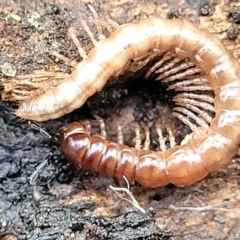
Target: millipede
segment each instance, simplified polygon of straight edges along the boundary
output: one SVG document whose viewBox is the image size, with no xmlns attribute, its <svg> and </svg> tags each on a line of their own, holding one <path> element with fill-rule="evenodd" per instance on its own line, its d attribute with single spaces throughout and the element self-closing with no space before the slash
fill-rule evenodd
<svg viewBox="0 0 240 240">
<path fill-rule="evenodd" d="M 61 148 L 66 157 L 80 165 L 84 168 L 99 172 L 107 176 L 111 176 L 121 179 L 125 176 L 130 182 L 135 181 L 147 187 L 157 187 L 171 183 L 177 185 L 189 185 L 204 178 L 207 174 L 227 164 L 235 154 L 240 142 L 240 71 L 238 62 L 222 44 L 220 40 L 206 30 L 201 29 L 184 19 L 172 19 L 150 18 L 122 25 L 107 38 L 98 41 L 88 55 L 83 55 L 83 60 L 77 64 L 71 74 L 64 79 L 58 86 L 49 90 L 43 94 L 21 103 L 16 113 L 19 117 L 37 121 L 44 121 L 60 117 L 82 106 L 90 96 L 102 89 L 111 77 L 119 75 L 131 61 L 142 58 L 151 52 L 158 54 L 165 54 L 164 59 L 171 58 L 171 54 L 176 55 L 175 62 L 185 58 L 191 59 L 191 63 L 186 63 L 179 65 L 178 69 L 185 69 L 190 66 L 194 68 L 187 69 L 185 73 L 181 73 L 170 76 L 173 71 L 170 64 L 162 69 L 157 70 L 160 74 L 157 80 L 171 82 L 179 78 L 202 71 L 206 76 L 192 81 L 188 79 L 179 84 L 174 82 L 169 86 L 177 91 L 193 91 L 200 88 L 207 91 L 212 90 L 215 98 L 195 95 L 192 93 L 176 95 L 174 100 L 178 103 L 176 109 L 176 116 L 185 123 L 189 124 L 189 120 L 179 113 L 185 108 L 185 113 L 189 114 L 190 110 L 203 116 L 205 123 L 199 121 L 200 129 L 191 124 L 193 131 L 205 129 L 181 146 L 173 146 L 169 149 L 162 151 L 151 151 L 146 148 L 141 149 L 128 147 L 122 144 L 109 141 L 103 136 L 91 136 L 86 128 L 81 123 L 73 123 L 63 129 L 61 136 Z M 200 107 L 216 112 L 213 118 L 204 111 L 199 109 L 197 99 L 206 101 Z M 147 72 L 148 76 L 159 67 L 158 63 Z"/>
</svg>

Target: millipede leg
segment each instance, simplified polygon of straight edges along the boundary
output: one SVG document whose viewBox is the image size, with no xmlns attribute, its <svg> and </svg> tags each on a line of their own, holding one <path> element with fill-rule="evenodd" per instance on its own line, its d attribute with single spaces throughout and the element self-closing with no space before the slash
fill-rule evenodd
<svg viewBox="0 0 240 240">
<path fill-rule="evenodd" d="M 202 70 L 196 67 L 190 68 L 188 67 L 196 66 L 192 63 L 191 62 L 187 63 L 184 63 L 169 70 L 164 72 L 157 77 L 156 80 L 160 80 L 164 79 L 163 82 L 167 82 L 172 81 L 179 79 L 182 79 L 187 76 L 192 75 L 196 73 L 198 73 L 202 71 Z M 180 71 L 185 70 L 182 72 Z M 177 73 L 178 72 L 180 73 Z"/>
<path fill-rule="evenodd" d="M 166 52 L 168 53 L 164 54 L 163 58 L 162 58 L 151 67 L 148 71 L 145 76 L 146 78 L 150 76 L 154 71 L 155 73 L 155 70 L 161 66 L 164 62 L 174 57 L 176 55 L 170 52 Z"/>
<path fill-rule="evenodd" d="M 60 72 L 50 72 L 42 70 L 35 70 L 32 74 L 24 75 L 19 75 L 17 79 L 22 80 L 17 83 L 20 85 L 25 86 L 23 85 L 33 88 L 41 88 L 39 93 L 45 92 L 49 89 L 58 86 L 63 80 L 63 78 L 69 77 L 69 74 L 68 73 Z M 51 80 L 51 86 L 50 84 L 43 80 L 51 78 L 54 78 L 52 79 Z M 13 93 L 15 91 L 16 94 L 21 93 L 21 90 L 15 89 L 13 89 Z M 32 92 L 35 93 L 38 91 L 37 90 L 33 90 Z M 34 79 L 34 81 L 29 80 L 31 79 Z M 31 92 L 31 91 L 27 91 L 30 92 Z"/>
<path fill-rule="evenodd" d="M 183 91 L 187 92 L 186 91 L 188 92 L 195 91 L 212 91 L 212 88 L 211 87 L 206 85 L 192 86 L 186 86 L 174 88 L 172 85 L 169 85 L 167 89 L 168 90 L 174 89 L 175 92 L 180 91 L 185 92 Z"/>
<path fill-rule="evenodd" d="M 55 142 L 59 141 L 58 140 L 58 134 L 53 135 L 49 134 L 49 132 L 45 129 L 38 124 L 40 123 L 29 121 L 28 120 L 28 124 L 29 124 L 31 128 L 36 130 L 43 135 L 47 137 L 50 141 Z"/>
<path fill-rule="evenodd" d="M 81 20 L 81 23 L 84 29 L 90 38 L 94 46 L 96 46 L 98 41 L 97 41 L 89 27 L 84 20 Z"/>
<path fill-rule="evenodd" d="M 144 147 L 143 145 L 143 150 L 149 150 L 150 145 L 151 141 L 150 140 L 150 132 L 149 127 L 145 124 L 144 123 L 145 138 Z"/>
<path fill-rule="evenodd" d="M 176 145 L 175 136 L 174 135 L 171 127 L 167 125 L 166 127 L 167 133 L 168 131 L 168 136 L 170 144 L 171 149 L 172 148 Z"/>
<path fill-rule="evenodd" d="M 187 69 L 184 71 L 171 76 L 169 75 L 174 74 L 172 73 L 178 70 L 176 68 L 175 71 L 173 69 L 170 71 L 164 72 L 164 73 L 159 75 L 156 79 L 157 80 L 162 80 L 162 82 L 166 83 L 170 81 L 174 81 L 177 80 L 182 79 L 190 75 L 195 75 L 193 74 L 200 73 L 202 70 L 199 68 L 195 67 L 193 68 Z M 187 68 L 186 67 L 186 65 L 182 65 L 184 66 L 183 69 Z M 182 69 L 177 67 L 179 71 Z"/>
<path fill-rule="evenodd" d="M 183 89 L 186 87 L 192 86 L 191 87 L 195 86 L 199 89 L 199 85 L 201 88 L 203 87 L 207 87 L 204 90 L 209 91 L 209 87 L 211 91 L 213 89 L 210 87 L 206 78 L 196 78 L 192 79 L 184 80 L 178 82 L 172 83 L 170 82 L 168 86 L 167 90 L 181 91 L 185 91 Z M 204 89 L 201 89 L 199 90 L 203 90 Z"/>
<path fill-rule="evenodd" d="M 87 58 L 87 55 L 83 47 L 82 46 L 82 45 L 76 35 L 77 30 L 75 28 L 71 27 L 68 29 L 68 33 L 74 43 L 77 48 L 80 55 L 83 59 L 83 60 Z"/>
<path fill-rule="evenodd" d="M 29 91 L 24 89 L 22 90 L 17 89 L 13 89 L 12 94 L 12 95 L 16 100 L 21 101 L 27 100 L 45 93 L 47 90 L 51 88 L 51 87 L 43 89 L 38 89 Z"/>
<path fill-rule="evenodd" d="M 38 70 L 36 70 L 32 73 L 34 74 L 27 75 L 30 76 L 32 78 L 36 78 L 53 77 L 55 82 L 54 83 L 53 85 L 57 85 L 62 81 L 62 77 L 63 78 L 69 77 L 69 74 L 68 73 L 60 72 L 53 72 Z M 38 83 L 31 82 L 30 84 L 29 82 L 29 85 L 34 86 L 35 83 L 37 88 L 38 85 L 39 86 L 40 83 L 36 82 Z"/>
<path fill-rule="evenodd" d="M 44 77 L 49 79 L 49 77 L 52 77 L 54 79 L 51 79 L 51 86 L 48 85 L 50 84 L 43 81 L 44 82 L 38 82 L 37 81 L 38 87 L 40 83 L 41 88 L 52 88 L 58 86 L 65 78 L 69 78 L 70 74 L 62 72 L 55 72 L 39 71 L 34 71 L 35 77 L 38 78 L 42 78 Z"/>
<path fill-rule="evenodd" d="M 105 39 L 106 38 L 103 33 L 102 31 L 101 20 L 100 20 L 98 15 L 96 11 L 93 6 L 89 3 L 87 5 L 89 9 L 93 15 L 94 21 L 98 32 L 98 36 L 99 40 Z"/>
<path fill-rule="evenodd" d="M 180 113 L 176 112 L 173 112 L 172 114 L 185 124 L 190 127 L 191 131 L 194 132 L 196 130 L 197 126 L 191 122 L 186 117 Z"/>
<path fill-rule="evenodd" d="M 91 125 L 90 121 L 86 120 L 83 122 L 86 132 L 90 135 L 91 133 Z"/>
<path fill-rule="evenodd" d="M 106 39 L 106 36 L 103 34 L 102 27 L 104 27 L 109 31 L 107 32 L 112 33 L 114 30 L 119 29 L 119 24 L 114 21 L 110 19 L 103 20 L 99 18 L 99 16 L 94 8 L 91 4 L 87 4 L 87 5 L 89 9 L 93 15 L 94 21 L 95 22 L 98 33 L 98 36 L 99 40 Z"/>
<path fill-rule="evenodd" d="M 213 97 L 206 94 L 197 94 L 193 93 L 183 92 L 184 93 L 180 93 L 175 96 L 175 98 L 182 98 L 186 97 L 184 98 L 195 99 L 199 99 L 213 104 L 214 103 L 214 99 Z M 198 87 L 197 85 L 196 88 Z"/>
<path fill-rule="evenodd" d="M 106 128 L 104 120 L 99 116 L 98 115 L 94 115 L 94 116 L 99 123 L 100 125 L 101 136 L 104 138 L 108 137 L 107 136 Z"/>
<path fill-rule="evenodd" d="M 183 103 L 193 105 L 199 107 L 200 107 L 207 110 L 208 111 L 215 112 L 215 109 L 213 105 L 209 103 L 205 102 L 197 101 L 194 99 L 189 98 L 185 97 L 181 97 L 175 96 L 174 95 L 173 100 L 176 104 L 177 106 L 179 101 L 179 103 Z"/>
<path fill-rule="evenodd" d="M 113 28 L 115 30 L 119 29 L 120 27 L 120 25 L 116 22 L 109 18 L 110 19 L 105 20 L 107 21 L 107 26 L 109 26 Z M 109 31 L 110 33 L 110 30 Z"/>
<path fill-rule="evenodd" d="M 98 38 L 99 40 L 106 39 L 106 37 L 102 32 L 102 27 L 105 27 L 110 34 L 115 30 L 120 28 L 118 24 L 112 20 L 110 19 L 108 19 L 105 21 L 98 18 L 99 19 L 95 19 L 94 21 L 96 25 L 98 32 Z"/>
<path fill-rule="evenodd" d="M 52 51 L 51 49 L 50 54 L 63 61 L 68 65 L 74 67 L 74 68 L 76 67 L 78 63 L 76 61 L 72 60 L 61 54 L 53 50 Z"/>
<path fill-rule="evenodd" d="M 136 122 L 135 121 L 134 125 L 136 137 L 135 138 L 135 148 L 137 149 L 141 149 L 141 140 L 140 127 L 138 123 Z"/>
<path fill-rule="evenodd" d="M 118 121 L 116 122 L 117 128 L 117 139 L 119 144 L 123 144 L 123 134 L 121 126 Z"/>
<path fill-rule="evenodd" d="M 132 72 L 136 72 L 141 69 L 148 64 L 150 60 L 157 56 L 159 54 L 156 52 L 152 52 L 154 53 L 147 53 L 147 54 L 136 59 L 133 59 L 134 62 L 131 63 L 127 69 Z"/>
<path fill-rule="evenodd" d="M 179 112 L 182 113 L 195 121 L 198 125 L 206 129 L 210 128 L 209 127 L 209 126 L 204 119 L 199 117 L 193 112 L 185 108 L 181 107 L 176 107 L 172 110 L 175 112 Z"/>
<path fill-rule="evenodd" d="M 10 94 L 14 97 L 15 101 L 21 101 L 28 100 L 35 97 L 39 96 L 43 94 L 52 88 L 58 86 L 63 80 L 65 78 L 69 76 L 70 75 L 66 73 L 56 72 L 49 72 L 42 70 L 37 70 L 32 73 L 33 74 L 24 75 L 20 75 L 17 77 L 18 81 L 14 87 L 14 82 L 10 84 L 5 84 L 5 89 L 12 89 L 12 94 Z M 51 78 L 50 84 L 47 80 Z M 7 86 L 9 85 L 10 87 Z"/>
<path fill-rule="evenodd" d="M 161 125 L 159 123 L 155 123 L 156 133 L 157 131 L 158 136 L 158 140 L 160 147 L 162 151 L 166 150 L 166 147 L 165 140 L 162 133 Z"/>
<path fill-rule="evenodd" d="M 212 119 L 212 118 L 208 113 L 203 110 L 202 110 L 196 106 L 195 106 L 188 104 L 178 102 L 180 103 L 176 104 L 185 108 L 187 108 L 201 116 L 205 121 L 206 119 L 206 122 L 211 123 Z"/>
<path fill-rule="evenodd" d="M 136 72 L 141 69 L 148 64 L 149 61 L 156 56 L 157 56 L 158 53 L 147 53 L 147 54 L 143 56 L 136 59 L 133 59 L 133 62 L 130 62 L 130 61 L 125 65 L 126 66 L 114 75 L 116 77 L 117 77 L 123 73 L 127 70 L 131 72 Z"/>
<path fill-rule="evenodd" d="M 176 57 L 172 59 L 171 60 L 168 64 L 164 64 L 163 67 L 161 67 L 154 72 L 157 73 L 161 73 L 165 72 L 170 71 L 170 73 L 172 73 L 172 74 L 178 71 L 179 71 L 179 66 L 178 66 L 174 68 L 173 67 L 174 65 L 183 60 L 183 59 L 179 57 Z M 174 72 L 171 72 L 173 70 Z"/>
</svg>

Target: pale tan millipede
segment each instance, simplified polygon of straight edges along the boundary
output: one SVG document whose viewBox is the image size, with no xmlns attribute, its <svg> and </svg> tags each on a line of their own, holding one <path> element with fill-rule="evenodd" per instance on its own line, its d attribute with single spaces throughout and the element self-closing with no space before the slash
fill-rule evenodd
<svg viewBox="0 0 240 240">
<path fill-rule="evenodd" d="M 110 142 L 101 137 L 90 137 L 81 125 L 71 124 L 62 134 L 62 150 L 71 160 L 78 160 L 81 166 L 109 176 L 114 176 L 121 179 L 123 175 L 130 181 L 136 181 L 148 187 L 156 187 L 171 183 L 178 185 L 191 184 L 201 179 L 211 172 L 227 164 L 234 155 L 240 142 L 240 71 L 238 62 L 224 47 L 218 39 L 207 31 L 198 28 L 186 20 L 152 18 L 146 20 L 142 20 L 136 23 L 123 25 L 107 39 L 99 41 L 96 46 L 91 50 L 86 59 L 79 63 L 70 76 L 63 81 L 59 86 L 34 99 L 22 103 L 17 111 L 17 115 L 24 118 L 40 121 L 57 118 L 83 105 L 87 99 L 96 92 L 101 90 L 111 76 L 114 76 L 124 68 L 130 60 L 139 58 L 147 53 L 157 49 L 161 52 L 171 52 L 182 58 L 190 58 L 193 63 L 206 74 L 206 78 L 214 92 L 215 116 L 211 122 L 208 133 L 198 135 L 182 146 L 176 146 L 163 152 L 154 152 L 147 150 L 141 150 Z M 101 150 L 97 155 L 92 155 L 95 147 Z M 195 102 L 188 99 L 185 103 L 191 106 Z M 98 159 L 94 165 L 96 158 Z"/>
<path fill-rule="evenodd" d="M 177 28 L 181 31 L 188 26 L 193 27 L 196 32 L 200 30 L 184 20 L 170 20 L 153 18 L 153 19 L 143 20 L 135 24 L 127 24 L 122 26 L 107 39 L 102 40 L 98 42 L 94 41 L 97 46 L 87 55 L 81 51 L 80 53 L 84 60 L 77 65 L 72 64 L 75 68 L 71 75 L 67 77 L 58 87 L 51 89 L 44 94 L 24 102 L 20 106 L 16 114 L 21 117 L 38 121 L 42 121 L 59 117 L 83 105 L 87 98 L 88 98 L 97 91 L 100 91 L 110 77 L 115 76 L 125 68 L 131 59 L 140 59 L 150 52 L 155 52 L 158 54 L 167 52 L 161 60 L 147 72 L 147 76 L 157 69 L 156 73 L 160 73 L 158 79 L 168 83 L 184 77 L 201 71 L 201 68 L 189 68 L 196 62 L 183 63 L 177 68 L 171 68 L 174 64 L 180 62 L 182 58 L 190 57 L 187 51 L 183 54 L 179 52 L 176 44 L 176 52 L 174 48 L 175 43 L 174 38 L 180 33 L 174 33 L 171 24 L 177 24 Z M 175 55 L 179 55 L 168 64 L 164 63 L 164 67 L 158 68 L 162 61 L 170 59 Z M 186 71 L 177 73 L 173 76 L 170 75 L 184 68 L 188 68 Z M 133 35 L 137 33 L 142 35 L 140 41 Z M 167 45 L 166 41 L 172 41 L 172 47 Z M 115 51 L 110 53 L 109 49 L 114 48 Z M 194 89 L 194 86 L 189 86 L 188 90 Z M 202 90 L 206 90 L 207 86 L 202 86 Z M 200 84 L 206 83 L 200 79 Z M 163 33 L 160 31 L 167 31 L 168 33 Z M 119 43 L 123 37 L 124 41 Z M 197 85 L 194 90 L 199 89 Z M 191 42 L 191 38 L 189 38 L 188 42 Z M 183 87 L 186 91 L 187 86 Z M 134 53 L 135 49 L 139 51 Z M 78 46 L 79 51 L 82 49 Z M 74 34 L 70 35 L 74 38 Z M 68 94 L 69 91 L 73 94 Z"/>
</svg>

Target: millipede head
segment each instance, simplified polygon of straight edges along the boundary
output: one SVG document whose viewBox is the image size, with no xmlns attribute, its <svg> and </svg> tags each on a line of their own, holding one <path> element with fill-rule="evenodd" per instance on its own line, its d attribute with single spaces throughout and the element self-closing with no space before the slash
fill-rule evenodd
<svg viewBox="0 0 240 240">
<path fill-rule="evenodd" d="M 82 160 L 83 160 L 90 142 L 90 135 L 82 124 L 77 122 L 74 122 L 63 128 L 60 134 L 60 140 L 61 150 L 64 155 L 70 160 L 74 163 L 78 165 L 82 165 Z"/>
</svg>

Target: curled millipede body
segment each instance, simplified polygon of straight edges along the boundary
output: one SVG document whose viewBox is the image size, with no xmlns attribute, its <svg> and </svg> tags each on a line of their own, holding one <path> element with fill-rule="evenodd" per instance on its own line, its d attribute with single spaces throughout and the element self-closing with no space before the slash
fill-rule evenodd
<svg viewBox="0 0 240 240">
<path fill-rule="evenodd" d="M 193 72 L 203 71 L 207 77 L 199 82 L 207 80 L 214 93 L 215 116 L 212 120 L 207 133 L 196 136 L 182 146 L 176 146 L 163 152 L 152 152 L 148 150 L 139 150 L 119 144 L 115 144 L 99 137 L 87 137 L 80 126 L 70 125 L 64 135 L 62 142 L 62 150 L 70 159 L 74 158 L 86 167 L 95 171 L 99 171 L 109 176 L 115 176 L 120 178 L 124 175 L 131 181 L 135 180 L 143 185 L 151 187 L 161 186 L 170 183 L 181 185 L 191 184 L 201 179 L 211 172 L 227 164 L 236 152 L 240 139 L 240 71 L 238 62 L 224 47 L 220 40 L 207 31 L 198 28 L 186 20 L 153 18 L 142 20 L 136 23 L 123 25 L 106 39 L 99 41 L 84 60 L 78 64 L 69 77 L 56 87 L 33 99 L 22 103 L 17 111 L 17 115 L 24 118 L 40 121 L 57 118 L 78 108 L 84 104 L 86 100 L 96 92 L 102 89 L 110 77 L 117 75 L 132 60 L 137 59 L 156 49 L 162 53 L 171 52 L 182 58 L 189 58 L 197 67 Z M 196 100 L 181 96 L 177 99 L 187 105 L 195 107 Z M 201 106 L 206 109 L 212 105 L 206 103 Z M 192 95 L 190 97 L 197 98 Z"/>
<path fill-rule="evenodd" d="M 207 31 L 198 28 L 186 20 L 176 19 L 168 19 L 152 18 L 143 20 L 133 24 L 127 24 L 120 26 L 118 30 L 114 31 L 109 38 L 101 40 L 95 44 L 95 46 L 87 55 L 81 54 L 84 60 L 77 64 L 71 74 L 64 79 L 58 86 L 49 90 L 43 94 L 23 102 L 22 103 L 16 113 L 19 117 L 37 121 L 43 121 L 57 118 L 82 106 L 90 96 L 102 89 L 110 78 L 117 75 L 123 71 L 131 60 L 140 59 L 152 52 L 159 54 L 169 53 L 164 59 L 170 58 L 173 54 L 178 57 L 174 61 L 179 61 L 183 58 L 189 58 L 191 63 L 182 65 L 179 69 L 195 64 L 197 68 L 191 68 L 183 75 L 196 73 L 201 70 L 207 75 L 210 87 L 214 87 L 212 83 L 220 81 L 217 73 L 215 78 L 210 77 L 210 71 L 219 64 L 215 60 L 221 56 L 220 63 L 222 58 L 227 58 L 234 66 L 230 68 L 236 68 L 238 63 L 224 47 L 219 40 Z M 182 77 L 181 73 L 177 74 L 173 77 L 168 75 L 173 71 L 169 65 L 157 70 L 160 72 L 158 79 L 167 82 L 171 82 Z M 150 69 L 148 75 L 155 69 Z M 199 83 L 203 82 L 200 79 Z M 188 34 L 188 36 L 183 35 Z"/>
</svg>

